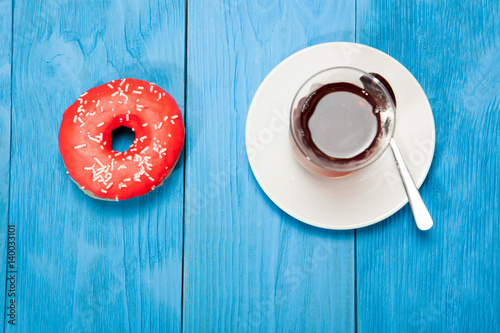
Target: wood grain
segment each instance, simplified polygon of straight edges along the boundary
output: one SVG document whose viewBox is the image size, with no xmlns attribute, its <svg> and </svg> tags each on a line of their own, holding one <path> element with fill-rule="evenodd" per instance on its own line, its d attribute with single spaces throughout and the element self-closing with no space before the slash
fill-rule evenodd
<svg viewBox="0 0 500 333">
<path fill-rule="evenodd" d="M 187 332 L 209 331 L 213 332 L 278 331 L 333 331 L 348 332 L 354 330 L 354 252 L 353 232 L 331 232 L 314 228 L 297 221 L 285 214 L 268 199 L 257 183 L 249 167 L 244 138 L 247 111 L 252 98 L 260 83 L 273 67 L 290 54 L 310 45 L 327 41 L 354 40 L 354 1 L 343 2 L 231 1 L 206 1 L 194 0 L 188 2 L 188 54 L 187 119 L 188 133 L 186 174 L 184 302 L 183 328 Z"/>
<path fill-rule="evenodd" d="M 179 164 L 164 186 L 143 197 L 119 203 L 99 201 L 86 196 L 68 177 L 58 150 L 58 134 L 63 112 L 79 95 L 91 87 L 124 77 L 134 77 L 156 83 L 171 93 L 183 109 L 184 95 L 185 6 L 183 2 L 134 0 L 112 1 L 21 0 L 14 3 L 14 38 L 11 189 L 11 222 L 17 223 L 19 244 L 18 327 L 21 331 L 53 332 L 128 331 L 181 331 L 183 178 L 183 162 Z"/>
<path fill-rule="evenodd" d="M 433 165 L 421 192 L 436 223 L 429 232 L 420 232 L 416 228 L 408 205 L 388 220 L 374 226 L 357 231 L 358 328 L 360 332 L 373 331 L 386 332 L 441 331 L 488 332 L 498 331 L 500 315 L 499 217 L 500 161 L 499 155 L 500 99 L 500 10 L 498 1 L 458 2 L 414 1 L 408 2 L 357 0 L 357 41 L 379 48 L 402 62 L 417 78 L 428 95 L 435 117 L 437 141 Z"/>
<path fill-rule="evenodd" d="M 6 280 L 7 229 L 9 212 L 8 213 L 9 200 L 10 160 L 11 106 L 11 72 L 12 50 L 12 0 L 0 0 L 0 41 L 0 139 L 0 240 L 0 280 L 3 284 L 0 284 L 0 315 L 1 323 L 0 327 L 3 329 L 5 321 L 5 309 L 6 289 L 2 287 Z"/>
</svg>

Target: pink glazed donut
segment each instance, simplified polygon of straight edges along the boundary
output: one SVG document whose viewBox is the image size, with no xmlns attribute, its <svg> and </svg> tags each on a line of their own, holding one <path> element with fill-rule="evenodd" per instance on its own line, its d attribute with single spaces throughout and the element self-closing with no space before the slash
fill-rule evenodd
<svg viewBox="0 0 500 333">
<path fill-rule="evenodd" d="M 87 194 L 98 199 L 120 201 L 143 195 L 163 184 L 164 180 L 170 175 L 180 155 L 184 143 L 185 131 L 181 113 L 174 99 L 157 85 L 143 81 L 129 78 L 115 81 L 93 88 L 83 94 L 64 113 L 59 135 L 59 149 L 70 178 Z M 135 139 L 129 150 L 121 153 L 111 149 L 111 132 L 121 126 L 130 127 L 135 134 Z"/>
</svg>

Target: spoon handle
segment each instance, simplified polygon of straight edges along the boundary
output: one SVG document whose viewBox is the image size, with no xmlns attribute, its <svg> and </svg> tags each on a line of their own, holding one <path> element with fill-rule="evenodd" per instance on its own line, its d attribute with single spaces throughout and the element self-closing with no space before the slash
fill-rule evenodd
<svg viewBox="0 0 500 333">
<path fill-rule="evenodd" d="M 408 169 L 401 153 L 393 137 L 390 142 L 392 150 L 407 195 L 417 226 L 421 230 L 429 230 L 433 225 L 433 220 L 420 194 Z"/>
</svg>

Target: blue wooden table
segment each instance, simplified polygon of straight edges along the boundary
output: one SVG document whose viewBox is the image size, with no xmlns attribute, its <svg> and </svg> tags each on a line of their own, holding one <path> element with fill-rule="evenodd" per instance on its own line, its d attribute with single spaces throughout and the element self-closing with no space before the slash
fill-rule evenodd
<svg viewBox="0 0 500 333">
<path fill-rule="evenodd" d="M 500 136 L 500 3 L 496 0 L 468 1 L 391 1 L 387 0 L 307 1 L 265 0 L 167 0 L 0 0 L 0 276 L 6 287 L 0 288 L 2 329 L 7 332 L 65 332 L 69 331 L 268 332 L 414 332 L 429 331 L 500 332 Z M 343 232 L 318 229 L 294 220 L 274 205 L 261 190 L 250 169 L 244 145 L 246 114 L 254 93 L 268 72 L 287 56 L 310 45 L 332 41 L 350 41 L 370 45 L 392 55 L 412 72 L 428 95 L 435 118 L 437 142 L 433 164 L 421 191 L 436 224 L 429 232 L 420 232 L 415 225 L 408 205 L 388 219 L 370 227 Z M 58 151 L 58 132 L 64 110 L 85 90 L 123 76 L 153 81 L 171 93 L 182 109 L 187 129 L 187 143 L 178 165 L 164 186 L 145 196 L 120 203 L 98 201 L 88 197 L 70 181 Z"/>
</svg>

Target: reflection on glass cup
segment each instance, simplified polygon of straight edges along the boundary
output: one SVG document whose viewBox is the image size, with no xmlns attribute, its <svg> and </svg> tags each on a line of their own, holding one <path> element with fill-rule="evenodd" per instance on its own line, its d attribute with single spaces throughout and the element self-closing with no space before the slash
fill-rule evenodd
<svg viewBox="0 0 500 333">
<path fill-rule="evenodd" d="M 294 98 L 291 109 L 290 136 L 290 142 L 295 156 L 302 166 L 313 173 L 328 177 L 340 177 L 370 165 L 380 157 L 388 146 L 394 132 L 395 122 L 395 111 L 394 98 L 385 87 L 386 82 L 381 82 L 379 75 L 367 73 L 358 69 L 350 67 L 334 67 L 320 72 L 309 78 L 300 88 Z"/>
</svg>

